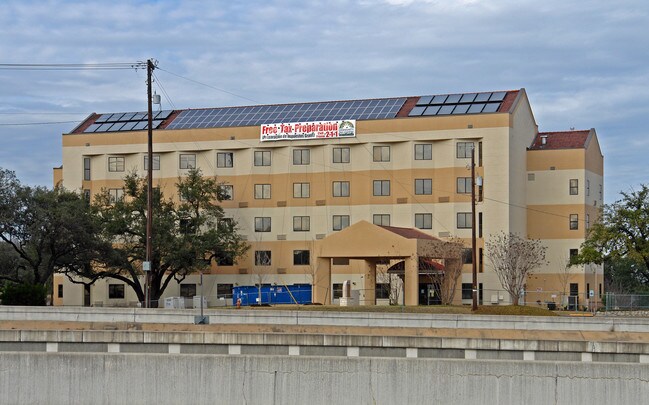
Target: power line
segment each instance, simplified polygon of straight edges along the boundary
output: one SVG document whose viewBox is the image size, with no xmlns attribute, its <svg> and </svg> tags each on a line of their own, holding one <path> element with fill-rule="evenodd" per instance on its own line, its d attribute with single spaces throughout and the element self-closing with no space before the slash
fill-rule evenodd
<svg viewBox="0 0 649 405">
<path fill-rule="evenodd" d="M 4 64 L 0 63 L 0 70 L 120 70 L 144 68 L 147 65 L 143 62 L 134 62 L 130 63 L 88 63 L 66 64 Z"/>
<path fill-rule="evenodd" d="M 75 121 L 64 121 L 44 122 L 22 123 L 0 123 L 0 126 L 20 126 L 39 125 L 43 125 L 64 124 L 80 123 L 84 120 L 77 120 Z"/>
<path fill-rule="evenodd" d="M 224 89 L 219 88 L 214 86 L 197 81 L 169 71 L 168 70 L 157 67 L 158 70 L 165 72 L 169 74 L 188 81 L 197 84 L 231 95 L 240 98 L 256 103 L 260 103 L 259 101 L 243 96 L 237 94 Z"/>
</svg>

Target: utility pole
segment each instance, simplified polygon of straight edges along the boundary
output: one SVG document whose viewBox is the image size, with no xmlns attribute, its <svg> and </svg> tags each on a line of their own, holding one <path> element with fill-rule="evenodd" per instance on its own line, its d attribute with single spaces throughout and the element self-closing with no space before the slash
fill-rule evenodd
<svg viewBox="0 0 649 405">
<path fill-rule="evenodd" d="M 475 166 L 475 147 L 473 147 L 471 151 L 471 202 L 472 224 L 472 311 L 476 311 L 478 308 L 478 290 L 477 275 L 476 234 L 476 200 L 475 189 L 476 185 Z"/>
<path fill-rule="evenodd" d="M 147 62 L 147 92 L 148 122 L 147 181 L 147 202 L 146 225 L 146 260 L 143 265 L 143 269 L 145 273 L 145 308 L 151 308 L 150 283 L 150 273 L 152 269 L 152 241 L 153 231 L 152 227 L 153 207 L 153 187 L 152 178 L 153 156 L 153 145 L 152 138 L 153 134 L 152 127 L 152 73 L 156 66 L 151 58 Z"/>
</svg>

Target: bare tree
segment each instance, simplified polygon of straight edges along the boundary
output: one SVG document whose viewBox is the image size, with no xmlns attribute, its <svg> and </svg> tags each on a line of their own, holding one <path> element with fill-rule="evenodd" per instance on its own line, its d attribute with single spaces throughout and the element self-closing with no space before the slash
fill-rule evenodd
<svg viewBox="0 0 649 405">
<path fill-rule="evenodd" d="M 391 267 L 388 263 L 387 265 L 376 265 L 376 276 L 377 282 L 381 287 L 381 288 L 388 296 L 390 305 L 399 305 L 403 287 L 403 280 L 396 274 L 390 274 L 387 270 Z"/>
<path fill-rule="evenodd" d="M 486 251 L 485 255 L 487 259 L 491 264 L 499 279 L 503 287 L 509 294 L 511 302 L 515 305 L 518 305 L 520 295 L 523 292 L 527 276 L 532 273 L 537 268 L 546 263 L 545 259 L 546 247 L 542 245 L 539 240 L 527 239 L 521 237 L 513 233 L 507 233 L 501 232 L 496 235 L 491 237 L 485 244 Z"/>
<path fill-rule="evenodd" d="M 574 267 L 570 259 L 563 254 L 560 258 L 559 280 L 561 287 L 561 300 L 560 304 L 564 306 L 564 300 L 567 295 L 568 284 L 570 280 L 571 275 L 572 275 L 571 271 Z"/>
<path fill-rule="evenodd" d="M 462 268 L 464 263 L 463 256 L 465 249 L 461 239 L 454 237 L 447 240 L 444 244 L 431 251 L 425 252 L 425 257 L 433 259 L 442 259 L 443 263 L 443 269 L 437 269 L 434 264 L 428 263 L 420 258 L 420 266 L 427 270 L 426 272 L 438 295 L 442 305 L 450 305 L 453 303 L 457 289 L 457 283 L 462 273 Z"/>
</svg>

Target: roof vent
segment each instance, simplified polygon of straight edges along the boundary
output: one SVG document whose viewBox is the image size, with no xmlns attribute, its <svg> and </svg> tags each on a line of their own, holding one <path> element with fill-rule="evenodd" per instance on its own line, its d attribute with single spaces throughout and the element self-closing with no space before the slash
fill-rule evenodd
<svg viewBox="0 0 649 405">
<path fill-rule="evenodd" d="M 548 136 L 544 135 L 542 136 L 541 137 L 541 145 L 546 145 L 547 143 L 547 137 Z"/>
</svg>

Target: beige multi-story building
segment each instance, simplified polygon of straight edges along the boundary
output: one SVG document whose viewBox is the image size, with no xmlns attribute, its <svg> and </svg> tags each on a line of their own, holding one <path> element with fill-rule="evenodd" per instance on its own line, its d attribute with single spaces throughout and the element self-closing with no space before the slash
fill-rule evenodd
<svg viewBox="0 0 649 405">
<path fill-rule="evenodd" d="M 153 123 L 153 180 L 167 196 L 175 193 L 174 183 L 191 168 L 200 168 L 204 175 L 217 177 L 231 197 L 222 203 L 227 216 L 235 219 L 250 245 L 249 254 L 235 263 L 215 263 L 202 288 L 214 306 L 237 285 L 313 283 L 314 300 L 325 303 L 338 300 L 343 281 L 349 279 L 361 304 L 383 303 L 389 298 L 408 305 L 435 303 L 435 290 L 420 259 L 424 245 L 456 237 L 471 247 L 471 152 L 475 151 L 476 174 L 483 181 L 477 188 L 477 264 L 480 301 L 486 305 L 510 302 L 487 260 L 483 241 L 501 230 L 541 240 L 547 248 L 548 265 L 538 269 L 527 281 L 525 303 L 555 301 L 559 306 L 567 303 L 566 295 L 580 296 L 579 303 L 585 305 L 589 290 L 595 290 L 594 302 L 602 292 L 603 274 L 602 266 L 567 266 L 568 260 L 580 246 L 602 203 L 603 161 L 595 130 L 539 133 L 525 90 L 521 90 L 361 100 L 165 111 L 156 112 Z M 78 127 L 63 136 L 63 165 L 54 172 L 55 182 L 90 196 L 104 189 L 120 199 L 123 176 L 133 170 L 144 176 L 147 145 L 146 113 L 119 113 L 115 114 L 92 114 Z M 125 305 L 137 298 L 116 280 L 104 280 L 85 288 L 55 277 L 55 305 Z M 466 264 L 457 286 L 456 303 L 471 302 L 471 264 Z M 180 285 L 169 286 L 165 296 L 197 294 L 197 278 L 190 276 Z M 442 262 L 429 262 L 439 270 Z"/>
</svg>

